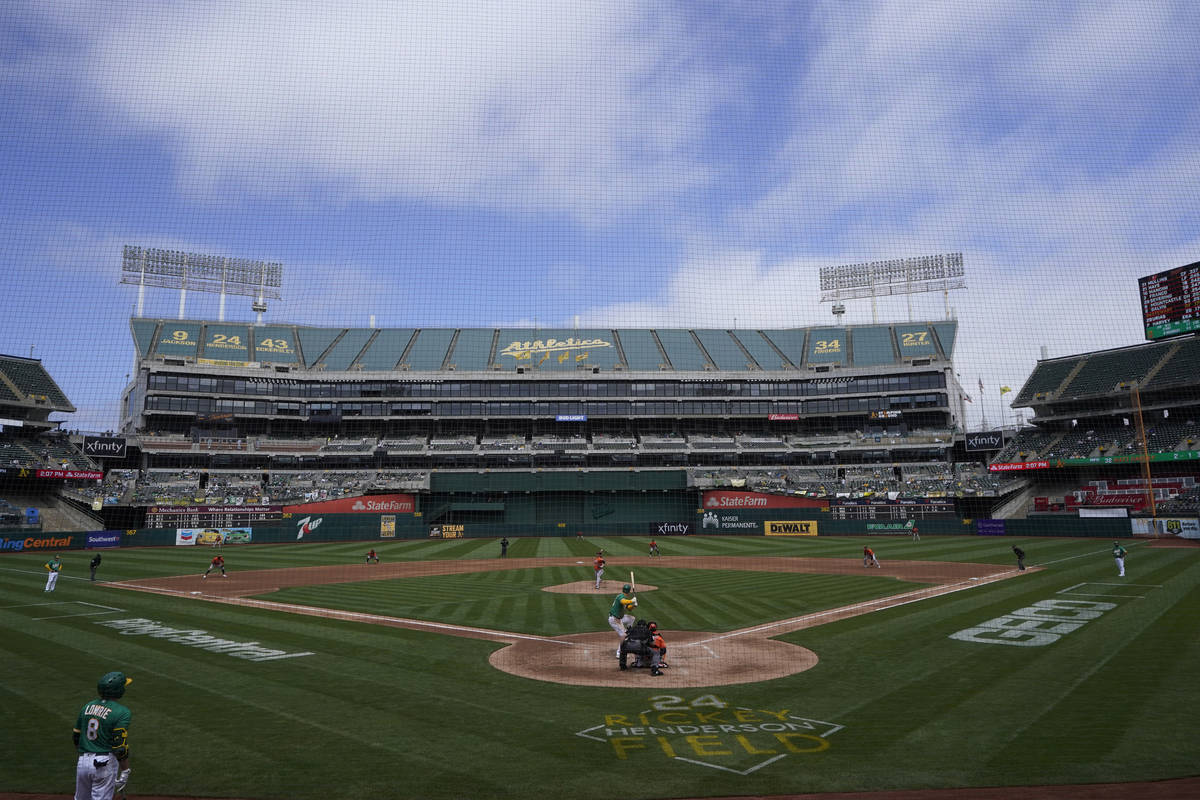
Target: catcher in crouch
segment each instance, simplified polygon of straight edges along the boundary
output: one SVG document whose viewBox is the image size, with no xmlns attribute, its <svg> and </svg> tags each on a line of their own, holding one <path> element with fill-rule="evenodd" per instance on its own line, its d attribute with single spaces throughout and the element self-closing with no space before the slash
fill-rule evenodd
<svg viewBox="0 0 1200 800">
<path fill-rule="evenodd" d="M 620 642 L 624 642 L 628 634 L 628 629 L 635 623 L 635 618 L 632 613 L 632 609 L 637 606 L 637 597 L 632 595 L 632 588 L 630 584 L 624 584 L 621 593 L 616 596 L 612 604 L 608 618 L 608 623 L 619 636 Z M 620 657 L 620 647 L 616 654 Z"/>
</svg>

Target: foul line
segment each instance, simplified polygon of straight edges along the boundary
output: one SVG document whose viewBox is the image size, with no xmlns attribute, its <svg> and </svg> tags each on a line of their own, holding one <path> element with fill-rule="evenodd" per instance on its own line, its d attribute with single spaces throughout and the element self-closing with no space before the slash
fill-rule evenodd
<svg viewBox="0 0 1200 800">
<path fill-rule="evenodd" d="M 486 639 L 506 641 L 511 640 L 522 640 L 542 642 L 575 647 L 578 643 L 533 635 L 389 616 L 245 598 L 236 598 L 179 590 L 128 583 L 112 584 L 118 588 L 125 588 L 152 593 L 170 595 L 238 606 L 284 611 L 322 618 L 339 620 L 391 624 L 400 627 L 415 629 L 429 629 L 452 634 L 474 634 Z"/>
</svg>

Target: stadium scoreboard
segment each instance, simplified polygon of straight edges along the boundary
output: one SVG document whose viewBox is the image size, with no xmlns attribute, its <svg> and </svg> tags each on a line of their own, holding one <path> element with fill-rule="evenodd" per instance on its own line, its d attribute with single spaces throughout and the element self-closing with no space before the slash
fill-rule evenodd
<svg viewBox="0 0 1200 800">
<path fill-rule="evenodd" d="M 255 523 L 282 519 L 283 512 L 282 506 L 153 506 L 147 509 L 146 528 L 204 528 L 245 527 Z"/>
<path fill-rule="evenodd" d="M 1139 279 L 1139 292 L 1141 301 L 1146 340 L 1154 340 L 1194 332 L 1200 330 L 1200 261 L 1191 264 L 1175 268 Z"/>
</svg>

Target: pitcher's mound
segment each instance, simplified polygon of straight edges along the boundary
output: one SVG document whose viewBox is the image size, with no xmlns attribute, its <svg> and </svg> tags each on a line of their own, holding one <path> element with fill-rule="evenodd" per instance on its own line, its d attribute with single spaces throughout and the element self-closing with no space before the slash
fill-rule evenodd
<svg viewBox="0 0 1200 800">
<path fill-rule="evenodd" d="M 495 668 L 518 676 L 575 686 L 636 687 L 702 687 L 748 683 L 784 677 L 809 669 L 819 661 L 816 654 L 806 648 L 776 640 L 750 636 L 689 632 L 665 632 L 668 668 L 657 678 L 646 669 L 619 670 L 616 634 L 611 632 L 567 635 L 551 639 L 518 641 L 493 653 L 489 660 Z"/>
</svg>

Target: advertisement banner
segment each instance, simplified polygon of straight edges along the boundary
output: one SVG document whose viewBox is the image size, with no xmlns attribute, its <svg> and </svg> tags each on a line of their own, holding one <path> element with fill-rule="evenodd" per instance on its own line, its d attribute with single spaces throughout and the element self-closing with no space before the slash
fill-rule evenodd
<svg viewBox="0 0 1200 800">
<path fill-rule="evenodd" d="M 127 442 L 126 438 L 99 436 L 84 436 L 83 452 L 91 458 L 126 458 Z"/>
<path fill-rule="evenodd" d="M 246 527 L 238 527 L 234 528 L 182 528 L 176 529 L 176 545 L 218 546 L 224 544 L 243 544 L 252 542 L 252 528 Z"/>
<path fill-rule="evenodd" d="M 976 531 L 977 535 L 992 535 L 1001 536 L 1006 535 L 1006 527 L 1004 519 L 981 519 L 976 521 Z"/>
<path fill-rule="evenodd" d="M 463 538 L 465 534 L 465 525 L 461 524 L 443 524 L 439 525 L 431 525 L 429 529 L 429 537 L 439 539 L 450 539 Z"/>
<path fill-rule="evenodd" d="M 690 535 L 693 531 L 691 522 L 652 522 L 649 526 L 649 532 L 651 536 L 684 535 Z"/>
<path fill-rule="evenodd" d="M 73 535 L 63 536 L 33 536 L 22 538 L 14 538 L 0 537 L 0 552 L 20 552 L 28 550 L 45 550 L 68 549 L 72 546 Z"/>
<path fill-rule="evenodd" d="M 248 512 L 268 512 L 279 513 L 283 512 L 283 506 L 273 506 L 252 504 L 248 505 L 183 505 L 149 506 L 147 513 L 168 515 L 173 514 L 183 515 L 204 514 L 244 514 Z"/>
<path fill-rule="evenodd" d="M 1200 539 L 1200 520 L 1193 518 L 1136 518 L 1131 520 L 1132 531 L 1134 536 L 1150 536 L 1173 537 L 1192 539 Z"/>
<path fill-rule="evenodd" d="M 989 431 L 987 432 L 974 432 L 965 434 L 965 451 L 970 452 L 998 450 L 1002 448 L 1004 443 L 1003 431 Z"/>
<path fill-rule="evenodd" d="M 101 471 L 85 470 L 47 469 L 38 469 L 36 472 L 36 478 L 65 479 L 77 479 L 102 480 L 104 476 Z"/>
<path fill-rule="evenodd" d="M 890 499 L 885 496 L 877 496 L 866 498 L 836 498 L 831 501 L 834 507 L 843 506 L 849 507 L 860 506 L 918 506 L 936 511 L 944 511 L 953 510 L 954 502 L 948 499 L 932 498 L 900 498 Z"/>
<path fill-rule="evenodd" d="M 122 531 L 105 530 L 103 531 L 90 531 L 86 533 L 86 542 L 85 547 L 89 549 L 119 547 L 121 543 Z"/>
<path fill-rule="evenodd" d="M 283 506 L 283 511 L 287 513 L 373 513 L 410 514 L 415 511 L 415 497 L 410 494 L 383 494 L 381 495 L 368 495 L 294 505 Z"/>
<path fill-rule="evenodd" d="M 396 519 L 395 515 L 381 515 L 380 520 L 380 538 L 395 538 Z"/>
<path fill-rule="evenodd" d="M 829 499 L 767 494 L 754 492 L 722 490 L 712 490 L 702 493 L 702 505 L 705 510 L 740 509 L 750 510 L 757 509 L 794 508 L 817 508 L 828 511 Z"/>
<path fill-rule="evenodd" d="M 764 535 L 769 536 L 818 536 L 818 523 L 814 521 L 765 521 L 764 526 Z"/>
<path fill-rule="evenodd" d="M 714 532 L 735 530 L 745 532 L 752 531 L 756 532 L 760 530 L 761 523 L 757 520 L 742 519 L 739 514 L 720 514 L 714 511 L 707 511 L 702 515 L 701 524 L 701 530 Z"/>
<path fill-rule="evenodd" d="M 1041 461 L 1015 462 L 1005 462 L 989 464 L 987 469 L 992 472 L 1000 472 L 1019 471 L 1049 469 L 1049 461 Z"/>
<path fill-rule="evenodd" d="M 875 523 L 867 523 L 866 527 L 868 535 L 892 534 L 911 533 L 915 520 L 909 520 L 905 522 Z"/>
<path fill-rule="evenodd" d="M 799 413 L 772 413 L 768 415 L 768 421 L 799 421 Z"/>
</svg>

